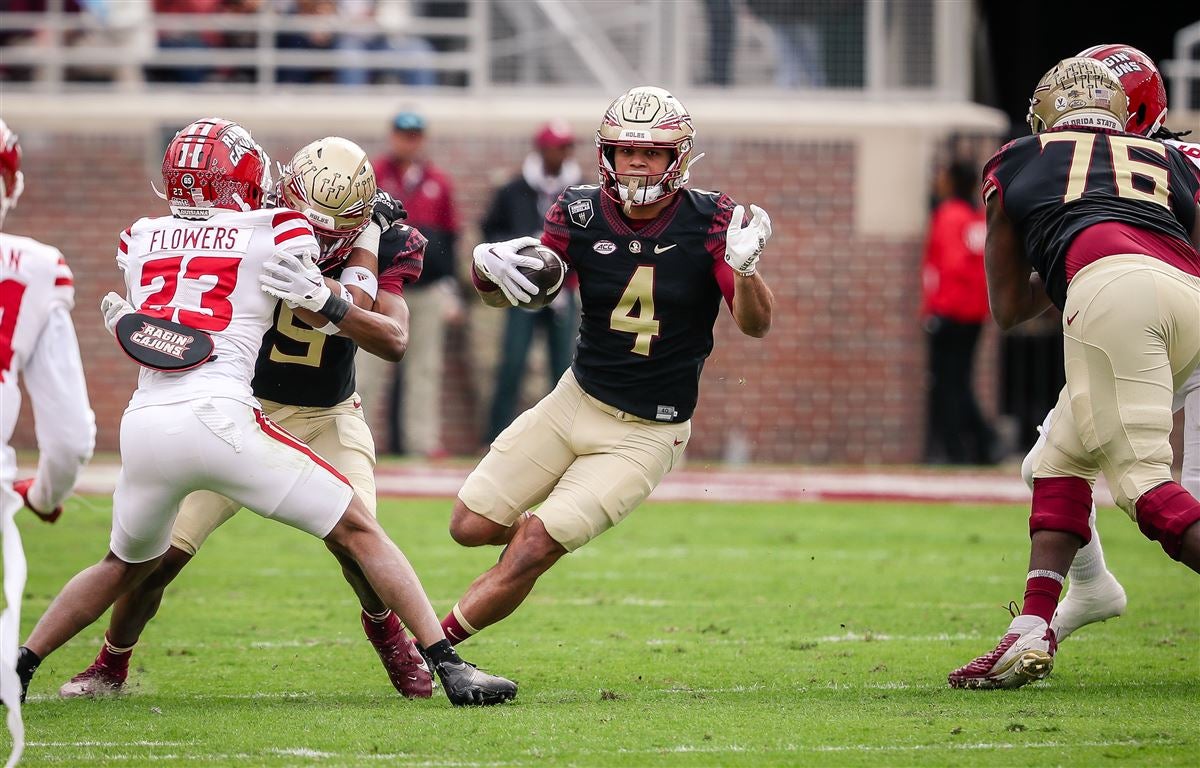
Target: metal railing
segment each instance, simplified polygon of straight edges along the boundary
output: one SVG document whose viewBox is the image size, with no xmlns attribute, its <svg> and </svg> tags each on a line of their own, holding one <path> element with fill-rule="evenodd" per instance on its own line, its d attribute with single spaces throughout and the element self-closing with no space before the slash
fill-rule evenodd
<svg viewBox="0 0 1200 768">
<path fill-rule="evenodd" d="M 412 8 L 399 25 L 382 23 L 383 14 L 352 17 L 295 15 L 288 0 L 266 0 L 251 13 L 169 14 L 152 12 L 150 0 L 120 0 L 109 18 L 66 11 L 64 0 L 47 0 L 46 12 L 0 13 L 0 80 L 7 88 L 54 92 L 92 88 L 143 91 L 180 86 L 265 93 L 280 87 L 328 84 L 400 87 L 430 86 L 480 92 L 496 86 L 560 86 L 613 93 L 638 82 L 662 82 L 674 87 L 737 87 L 739 91 L 807 94 L 820 91 L 850 98 L 876 100 L 917 95 L 940 100 L 968 100 L 971 80 L 973 5 L 955 0 L 527 0 L 376 0 L 375 9 L 394 11 L 398 2 Z M 789 82 L 782 76 L 806 58 L 813 70 Z M 428 15 L 439 4 L 461 15 L 451 18 Z"/>
</svg>

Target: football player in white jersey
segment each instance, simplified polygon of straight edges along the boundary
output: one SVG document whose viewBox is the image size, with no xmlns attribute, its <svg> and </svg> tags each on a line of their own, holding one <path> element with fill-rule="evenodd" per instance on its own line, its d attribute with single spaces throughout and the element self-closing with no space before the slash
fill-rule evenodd
<svg viewBox="0 0 1200 768">
<path fill-rule="evenodd" d="M 15 672 L 21 600 L 25 584 L 26 566 L 19 532 L 13 519 L 23 504 L 43 519 L 52 523 L 62 511 L 61 505 L 73 489 L 79 473 L 92 454 L 95 434 L 94 416 L 90 409 L 79 348 L 70 314 L 74 301 L 73 275 L 57 248 L 3 231 L 7 212 L 16 205 L 22 190 L 21 154 L 17 136 L 0 119 L 0 430 L 0 532 L 3 542 L 5 608 L 0 623 L 0 697 L 8 708 L 8 724 L 13 736 L 12 765 L 23 750 L 23 730 L 19 707 L 21 689 Z M 23 379 L 33 407 L 39 456 L 35 477 L 16 481 L 16 458 L 10 444 L 20 409 L 19 377 Z"/>
<path fill-rule="evenodd" d="M 1129 114 L 1126 124 L 1126 131 L 1161 140 L 1181 150 L 1195 165 L 1200 175 L 1200 145 L 1180 141 L 1176 135 L 1163 127 L 1167 112 L 1167 97 L 1162 78 L 1152 59 L 1138 49 L 1122 44 L 1104 44 L 1085 49 L 1078 56 L 1100 60 L 1116 73 L 1129 99 Z M 1059 642 L 1081 627 L 1123 614 L 1127 601 L 1125 590 L 1108 569 L 1095 523 L 1096 511 L 1094 503 L 1090 515 L 1091 540 L 1077 552 L 1068 572 L 1068 589 L 1057 609 L 1051 623 Z M 1200 368 L 1175 395 L 1174 410 L 1184 409 L 1184 425 L 1181 485 L 1195 497 L 1200 498 Z M 1022 475 L 1032 490 L 1033 468 L 1045 442 L 1051 423 L 1052 411 L 1039 429 L 1041 436 L 1023 462 Z"/>
<path fill-rule="evenodd" d="M 325 137 L 304 146 L 283 169 L 277 192 L 277 203 L 305 214 L 314 229 L 320 250 L 317 262 L 323 273 L 350 287 L 356 304 L 381 315 L 369 334 L 327 336 L 301 321 L 284 305 L 277 306 L 273 325 L 263 339 L 251 386 L 264 412 L 277 425 L 303 440 L 345 475 L 372 515 L 376 507 L 374 443 L 355 384 L 354 363 L 358 346 L 394 362 L 402 358 L 408 343 L 408 309 L 403 298 L 403 284 L 419 273 L 425 241 L 418 231 L 396 222 L 405 215 L 401 205 L 384 192 L 378 192 L 373 167 L 362 148 L 341 137 Z M 101 649 L 92 664 L 60 687 L 60 697 L 93 697 L 116 693 L 124 688 L 132 654 L 147 624 L 157 612 L 166 590 L 214 531 L 238 512 L 241 505 L 216 493 L 201 491 L 189 495 L 183 502 L 173 528 L 170 547 L 154 573 L 115 603 Z M 397 691 L 408 698 L 429 698 L 433 689 L 431 674 L 395 613 L 383 604 L 354 562 L 340 557 L 343 574 L 360 600 L 362 625 Z M 379 257 L 381 236 L 385 245 L 394 237 L 403 237 L 406 247 L 399 255 L 390 250 Z"/>
<path fill-rule="evenodd" d="M 449 645 L 411 564 L 385 534 L 344 476 L 300 441 L 269 420 L 253 395 L 251 381 L 260 345 L 280 299 L 327 334 L 379 321 L 374 313 L 355 307 L 341 284 L 324 279 L 314 261 L 319 248 L 306 216 L 291 209 L 263 207 L 270 184 L 269 159 L 241 125 L 212 117 L 188 125 L 168 144 L 162 174 L 172 216 L 140 219 L 122 233 L 117 258 L 127 285 L 127 299 L 111 292 L 102 303 L 106 325 L 144 370 L 121 423 L 122 466 L 113 500 L 113 522 L 109 553 L 98 563 L 76 575 L 58 594 L 19 651 L 16 667 L 24 692 L 41 660 L 80 632 L 154 570 L 169 547 L 172 527 L 182 499 L 194 490 L 213 490 L 262 515 L 320 537 L 331 551 L 356 563 L 381 599 L 412 631 L 442 681 L 447 697 L 456 705 L 500 703 L 516 696 L 516 685 L 463 662 Z M 181 358 L 179 366 L 162 361 L 165 356 Z"/>
</svg>

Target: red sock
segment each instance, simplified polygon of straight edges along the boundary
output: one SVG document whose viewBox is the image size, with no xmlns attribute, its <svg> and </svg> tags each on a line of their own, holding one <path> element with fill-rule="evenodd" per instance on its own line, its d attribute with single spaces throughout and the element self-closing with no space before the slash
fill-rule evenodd
<svg viewBox="0 0 1200 768">
<path fill-rule="evenodd" d="M 1035 615 L 1049 623 L 1055 611 L 1063 586 L 1064 577 L 1051 571 L 1043 570 L 1034 570 L 1029 573 L 1021 614 Z"/>
<path fill-rule="evenodd" d="M 445 637 L 449 640 L 452 645 L 456 645 L 466 640 L 477 631 L 468 626 L 463 626 L 466 624 L 465 620 L 459 618 L 459 612 L 457 604 L 454 609 L 441 621 L 441 626 Z"/>
<path fill-rule="evenodd" d="M 96 659 L 96 663 L 113 670 L 127 670 L 130 658 L 132 654 L 133 646 L 126 648 L 120 648 L 111 644 L 106 634 L 102 647 Z"/>
<path fill-rule="evenodd" d="M 403 638 L 404 632 L 403 628 L 395 613 L 388 610 L 383 617 L 376 617 L 363 610 L 362 615 L 362 624 L 367 637 L 374 643 L 381 643 L 394 641 L 398 636 Z"/>
</svg>

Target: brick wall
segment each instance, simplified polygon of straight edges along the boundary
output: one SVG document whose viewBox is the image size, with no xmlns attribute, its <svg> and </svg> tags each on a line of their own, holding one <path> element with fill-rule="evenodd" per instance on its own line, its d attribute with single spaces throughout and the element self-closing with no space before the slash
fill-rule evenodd
<svg viewBox="0 0 1200 768">
<path fill-rule="evenodd" d="M 861 237 L 853 230 L 855 148 L 851 140 L 752 141 L 718 137 L 704 141 L 705 160 L 695 168 L 693 186 L 726 191 L 742 202 L 758 202 L 772 214 L 775 234 L 761 267 L 777 298 L 774 328 L 764 341 L 741 336 L 726 312 L 718 322 L 716 348 L 704 372 L 690 455 L 693 461 L 737 455 L 764 462 L 902 463 L 919 461 L 924 437 L 924 338 L 918 326 L 920 236 Z M 157 148 L 139 136 L 60 133 L 23 134 L 27 191 L 5 228 L 59 246 L 76 272 L 77 299 L 75 318 L 99 430 L 99 449 L 116 450 L 120 415 L 136 382 L 136 370 L 105 333 L 97 308 L 107 290 L 123 290 L 113 257 L 118 231 L 140 216 L 165 212 L 165 205 L 152 194 L 148 181 L 157 178 Z M 528 145 L 522 139 L 433 136 L 429 153 L 451 171 L 456 182 L 463 220 L 471 227 L 463 238 L 465 259 L 493 185 L 516 168 Z M 475 360 L 468 325 L 451 334 L 446 381 L 446 445 L 453 453 L 470 454 L 478 450 L 480 402 L 491 390 Z M 285 158 L 309 137 L 255 132 L 276 157 Z M 985 343 L 980 381 L 994 381 L 994 332 Z M 17 447 L 33 446 L 31 422 L 26 414 L 16 436 Z M 354 137 L 372 153 L 383 149 L 382 137 Z M 591 174 L 592 150 L 581 146 L 580 159 Z M 914 181 L 911 195 L 926 195 L 921 181 Z M 984 399 L 994 403 L 994 386 Z M 473 304 L 471 312 L 491 311 Z"/>
</svg>

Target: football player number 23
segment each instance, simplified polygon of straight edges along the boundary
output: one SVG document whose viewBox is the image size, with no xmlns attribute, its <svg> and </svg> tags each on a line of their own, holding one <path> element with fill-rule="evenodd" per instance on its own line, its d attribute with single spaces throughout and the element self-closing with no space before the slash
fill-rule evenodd
<svg viewBox="0 0 1200 768">
<path fill-rule="evenodd" d="M 653 292 L 655 267 L 651 265 L 641 265 L 636 268 L 611 315 L 610 326 L 612 330 L 634 334 L 635 338 L 631 351 L 637 355 L 649 356 L 653 339 L 659 335 L 660 321 L 656 318 Z"/>
<path fill-rule="evenodd" d="M 182 254 L 148 261 L 142 266 L 141 287 L 149 287 L 157 278 L 162 280 L 161 287 L 142 302 L 139 311 L 150 316 L 175 321 L 194 329 L 211 332 L 218 332 L 226 329 L 232 320 L 233 308 L 229 298 L 236 286 L 240 257 L 219 257 L 197 256 L 190 259 L 184 268 Z M 181 279 L 199 282 L 212 282 L 211 286 L 203 289 L 199 295 L 199 306 L 195 308 L 180 307 L 174 303 Z"/>
<path fill-rule="evenodd" d="M 1169 186 L 1169 177 L 1167 168 L 1147 162 L 1134 159 L 1131 151 L 1136 148 L 1166 158 L 1167 150 L 1161 143 L 1147 139 L 1128 136 L 1109 135 L 1108 140 L 1112 157 L 1113 179 L 1118 197 L 1156 203 L 1169 208 L 1168 190 Z M 1091 178 L 1093 148 L 1097 137 L 1095 133 L 1065 131 L 1039 134 L 1040 143 L 1043 148 L 1052 143 L 1060 142 L 1072 144 L 1072 157 L 1067 186 L 1063 199 L 1064 204 L 1083 197 L 1089 183 L 1102 185 L 1108 180 Z M 1148 192 L 1134 186 L 1134 175 L 1149 181 L 1152 187 Z"/>
</svg>

